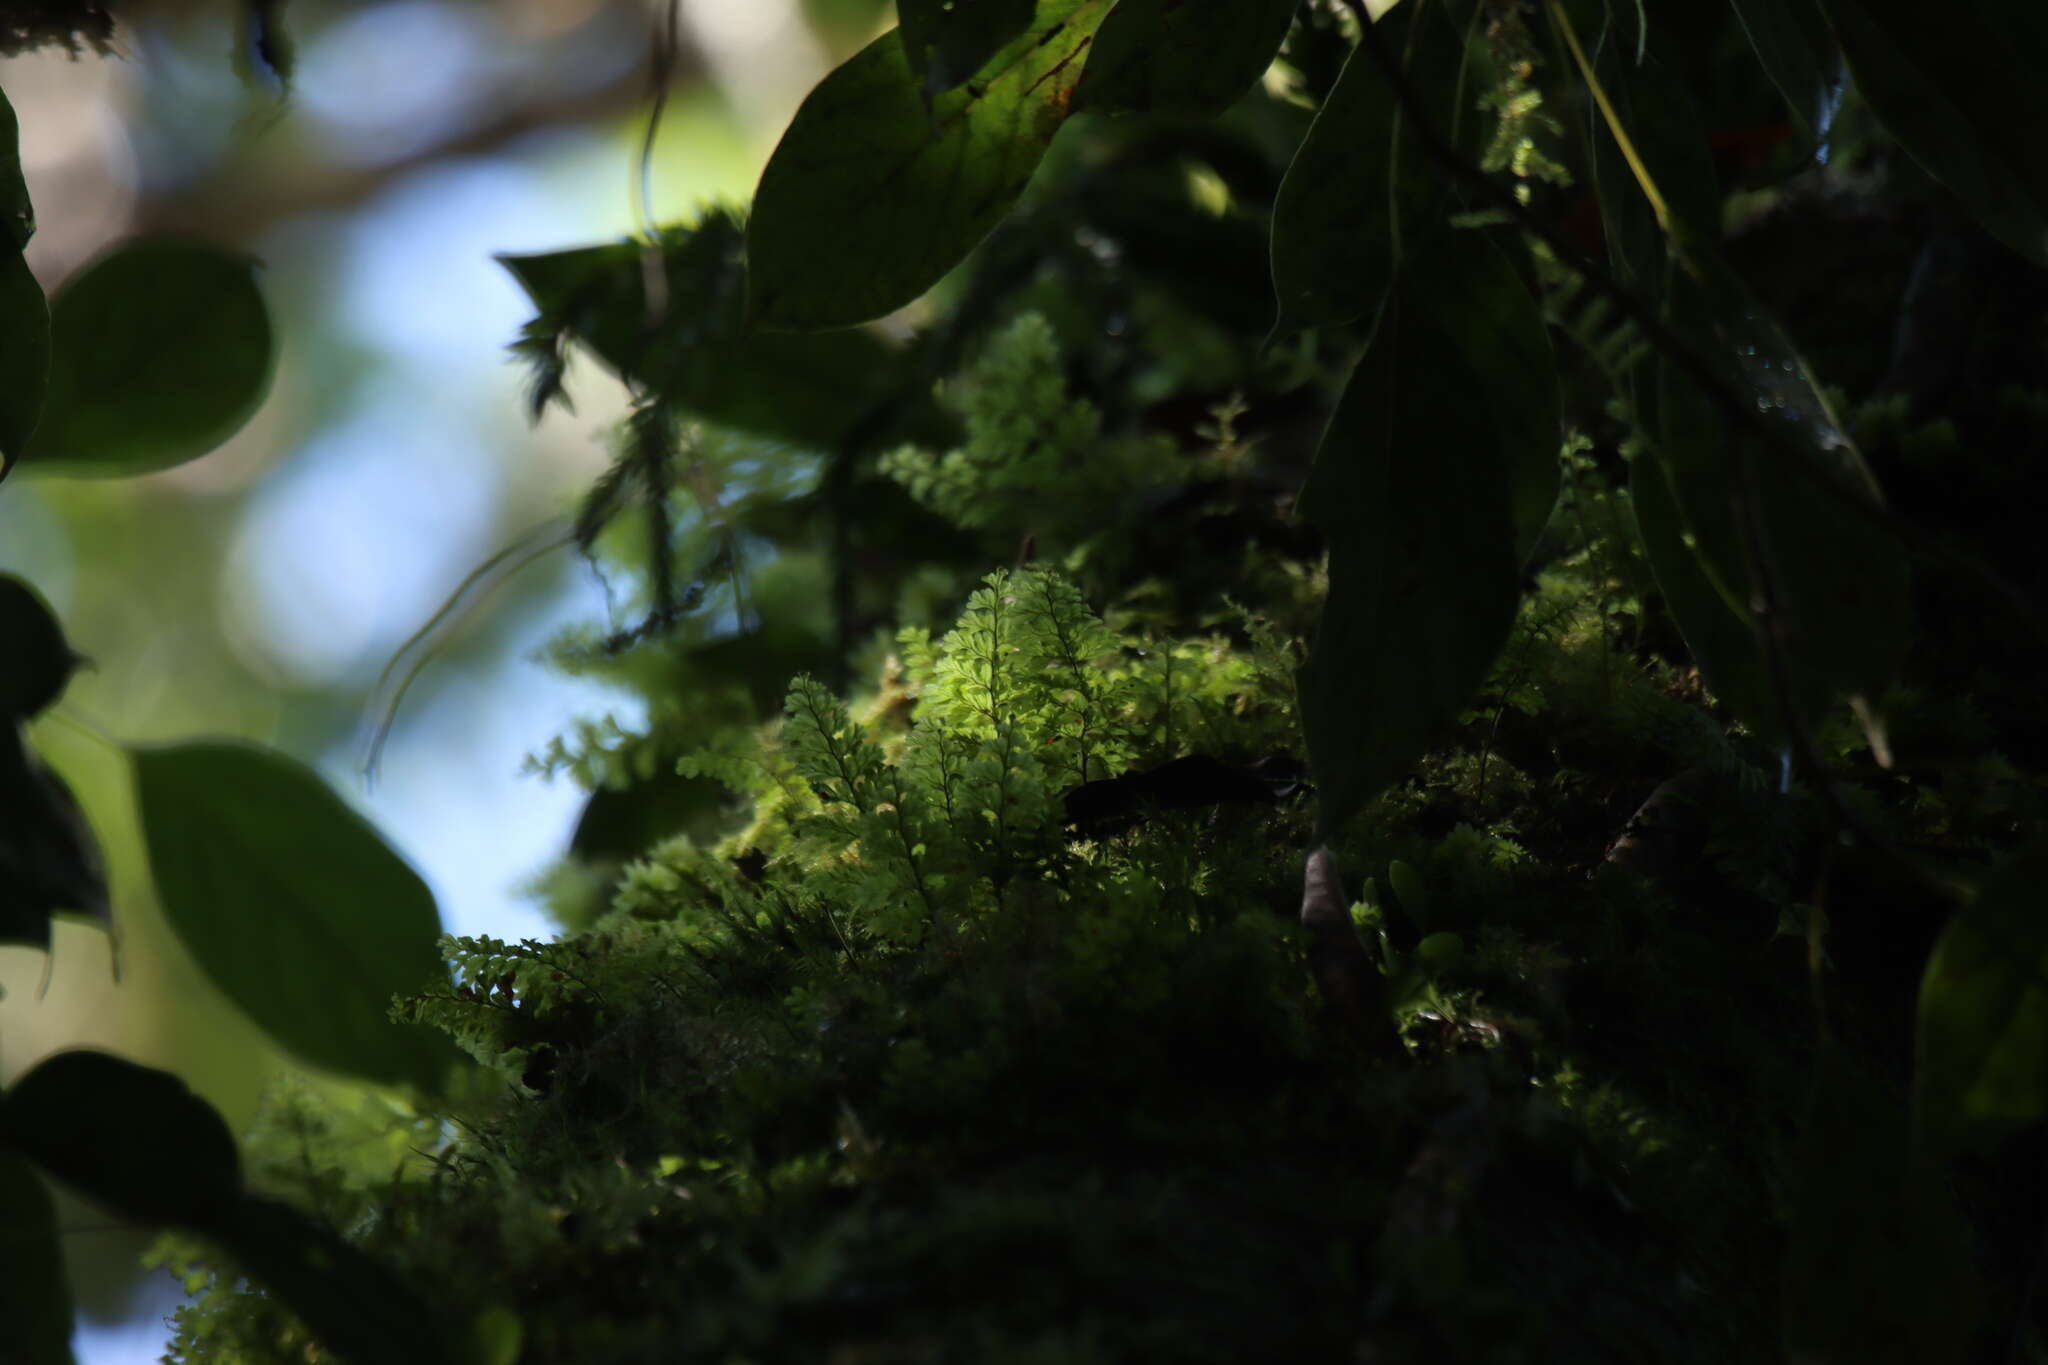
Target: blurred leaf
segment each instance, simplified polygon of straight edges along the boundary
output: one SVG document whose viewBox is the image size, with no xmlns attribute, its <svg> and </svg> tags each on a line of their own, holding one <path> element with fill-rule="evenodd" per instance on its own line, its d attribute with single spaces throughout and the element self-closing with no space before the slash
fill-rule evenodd
<svg viewBox="0 0 2048 1365">
<path fill-rule="evenodd" d="M 220 1114 L 175 1075 L 97 1051 L 73 1050 L 55 1054 L 33 1067 L 0 1099 L 0 1138 L 43 1168 L 118 1215 L 141 1222 L 205 1229 L 216 1223 L 241 1193 L 241 1174 L 235 1141 Z"/>
<path fill-rule="evenodd" d="M 6 255 L 8 246 L 17 252 L 27 244 L 35 229 L 34 213 L 23 175 L 19 154 L 18 121 L 4 91 L 0 91 L 0 235 L 4 235 L 4 243 L 0 243 L 0 256 Z"/>
<path fill-rule="evenodd" d="M 1357 50 L 1350 57 L 1286 172 L 1273 209 L 1271 261 L 1279 312 L 1274 334 L 1352 321 L 1378 308 L 1394 276 L 1394 245 L 1435 230 L 1431 213 L 1449 209 L 1443 176 L 1411 136 L 1398 138 L 1394 93 L 1369 52 Z M 1437 132 L 1444 135 L 1457 125 L 1460 44 L 1456 30 L 1438 21 L 1429 7 L 1407 4 L 1390 11 L 1376 26 L 1390 49 L 1405 53 L 1407 80 L 1438 115 Z"/>
<path fill-rule="evenodd" d="M 524 1345 L 524 1327 L 519 1315 L 512 1309 L 503 1305 L 495 1305 L 482 1310 L 472 1321 L 469 1335 L 470 1347 L 468 1358 L 471 1365 L 516 1365 Z"/>
<path fill-rule="evenodd" d="M 1089 41 L 1110 7 L 1110 0 L 1045 0 L 1031 29 L 991 60 L 987 81 L 941 94 L 928 107 L 899 40 L 892 33 L 876 40 L 825 78 L 804 101 L 762 174 L 749 227 L 750 317 L 762 325 L 792 329 L 827 328 L 865 322 L 913 301 L 965 255 L 1005 213 L 1029 180 L 1067 113 Z"/>
<path fill-rule="evenodd" d="M 1970 1228 L 1935 1169 L 1909 1156 L 1902 1106 L 1832 1049 L 1819 1055 L 1811 1114 L 1785 1185 L 1791 1204 L 1782 1293 L 1785 1341 L 1793 1365 L 1949 1365 L 1972 1359 L 1972 1336 L 1981 1297 Z"/>
<path fill-rule="evenodd" d="M 36 758 L 18 721 L 0 721 L 0 943 L 21 943 L 47 951 L 51 942 L 50 919 L 57 912 L 76 912 L 111 923 L 106 877 L 98 844 L 65 783 Z"/>
<path fill-rule="evenodd" d="M 52 348 L 47 401 L 26 458 L 62 473 L 101 476 L 132 475 L 167 468 L 200 456 L 232 436 L 256 410 L 268 386 L 274 359 L 270 320 L 256 281 L 254 259 L 199 242 L 155 237 L 123 245 L 85 269 L 56 295 L 51 314 Z"/>
<path fill-rule="evenodd" d="M 1037 0 L 898 0 L 899 36 L 913 73 L 921 73 L 926 94 L 935 95 L 967 82 L 999 52 L 1030 27 L 1036 16 Z"/>
<path fill-rule="evenodd" d="M 1298 675 L 1299 698 L 1325 838 L 1421 756 L 1481 684 L 1511 627 L 1518 597 L 1515 550 L 1514 443 L 1476 396 L 1485 380 L 1453 338 L 1429 321 L 1437 305 L 1431 293 L 1400 281 L 1330 422 L 1300 501 L 1302 514 L 1324 531 L 1329 543 L 1329 590 L 1310 656 Z M 1460 234 L 1451 238 L 1485 251 L 1486 243 Z"/>
<path fill-rule="evenodd" d="M 1950 188 L 1982 226 L 2035 263 L 2048 263 L 2048 142 L 2039 133 L 2041 72 L 2048 69 L 2048 16 L 2034 0 L 1990 0 L 1933 11 L 1911 0 L 1821 0 L 1860 92 L 1886 129 L 1927 173 Z"/>
<path fill-rule="evenodd" d="M 542 313 L 528 331 L 564 329 L 624 380 L 664 396 L 709 421 L 815 448 L 830 448 L 895 387 L 898 369 L 895 354 L 877 338 L 860 330 L 808 336 L 746 331 L 746 287 L 743 230 L 730 213 L 712 209 L 694 228 L 665 232 L 660 251 L 665 292 L 658 315 L 647 304 L 648 246 L 631 241 L 540 255 L 499 257 Z"/>
<path fill-rule="evenodd" d="M 48 311 L 40 286 L 17 250 L 0 245 L 0 480 L 9 474 L 28 447 L 43 410 L 50 360 L 50 337 Z"/>
<path fill-rule="evenodd" d="M 398 1365 L 447 1365 L 465 1359 L 454 1347 L 450 1326 L 420 1290 L 373 1260 L 320 1222 L 274 1200 L 251 1194 L 237 1199 L 207 1231 L 247 1272 L 299 1315 L 327 1349 L 352 1362 Z"/>
<path fill-rule="evenodd" d="M 1815 0 L 1733 0 L 1734 10 L 1764 70 L 1782 94 L 1804 140 L 1811 143 L 1825 135 L 1829 113 L 1839 97 L 1842 81 L 1839 54 Z"/>
<path fill-rule="evenodd" d="M 1924 1141 L 1941 1152 L 1982 1139 L 1994 1140 L 2048 1117 L 2048 902 L 2048 852 L 2037 849 L 2008 861 L 1985 882 L 1975 903 L 1958 915 L 1938 940 L 1924 975 L 1919 998 L 1915 1114 Z"/>
<path fill-rule="evenodd" d="M 1206 116 L 1220 113 L 1262 77 L 1285 37 L 1296 7 L 1294 0 L 1122 0 L 1097 31 L 1075 99 L 1076 110 L 1153 112 Z"/>
<path fill-rule="evenodd" d="M 453 1055 L 445 1038 L 386 1018 L 393 996 L 414 994 L 447 979 L 437 946 L 439 921 L 432 895 L 418 875 L 313 773 L 280 754 L 251 745 L 207 741 L 134 751 L 138 794 L 151 868 L 166 917 L 211 981 L 281 1046 L 309 1065 L 386 1084 L 409 1083 L 433 1089 L 444 1083 Z"/>
<path fill-rule="evenodd" d="M 81 660 L 69 647 L 54 613 L 33 586 L 18 576 L 0 573 L 0 722 L 27 720 L 55 702 Z"/>
<path fill-rule="evenodd" d="M 31 1166 L 21 1156 L 0 1149 L 0 1360 L 16 1365 L 74 1365 L 69 1343 L 74 1326 L 71 1293 L 65 1277 L 52 1200 Z"/>
</svg>

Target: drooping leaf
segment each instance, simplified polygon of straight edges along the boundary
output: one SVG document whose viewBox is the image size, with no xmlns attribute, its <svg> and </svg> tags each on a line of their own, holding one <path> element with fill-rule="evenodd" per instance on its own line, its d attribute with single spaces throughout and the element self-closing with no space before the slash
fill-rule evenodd
<svg viewBox="0 0 2048 1365">
<path fill-rule="evenodd" d="M 1299 506 L 1329 540 L 1329 589 L 1310 657 L 1298 675 L 1299 698 L 1325 838 L 1419 757 L 1482 683 L 1512 624 L 1518 596 L 1511 458 L 1476 390 L 1483 381 L 1450 337 L 1428 323 L 1431 298 L 1403 282 L 1389 299 L 1371 341 L 1331 419 Z"/>
<path fill-rule="evenodd" d="M 101 1052 L 71 1049 L 39 1062 L 0 1099 L 0 1140 L 119 1216 L 145 1222 L 207 1230 L 223 1217 L 242 1192 L 239 1158 L 233 1137 L 219 1113 L 175 1075 Z"/>
<path fill-rule="evenodd" d="M 52 306 L 50 367 L 46 403 L 25 457 L 58 473 L 99 476 L 133 475 L 171 467 L 202 455 L 233 435 L 254 412 L 267 389 L 274 361 L 271 325 L 250 257 L 203 243 L 158 237 L 129 243 L 101 258 L 60 290 Z"/>
<path fill-rule="evenodd" d="M 1982 1297 L 1971 1230 L 1936 1168 L 1909 1152 L 1903 1104 L 1832 1049 L 1818 1057 L 1812 1109 L 1786 1184 L 1792 1207 L 1781 1294 L 1785 1342 L 1791 1361 L 1867 1365 L 1955 1365 L 1973 1358 L 1972 1335 Z"/>
<path fill-rule="evenodd" d="M 20 721 L 33 717 L 56 700 L 81 660 L 66 643 L 61 626 L 46 602 L 30 583 L 12 574 L 0 574 L 0 721 Z"/>
<path fill-rule="evenodd" d="M 1285 37 L 1296 7 L 1293 0 L 1122 0 L 1099 29 L 1088 52 L 1084 75 L 1075 95 L 1076 110 L 1153 112 L 1204 116 L 1222 112 L 1263 75 Z"/>
<path fill-rule="evenodd" d="M 1919 997 L 1916 1078 L 1916 1116 L 1921 1137 L 1933 1148 L 1944 1152 L 1983 1139 L 1996 1139 L 2048 1117 L 2048 902 L 2048 852 L 2037 849 L 2006 862 L 1985 882 L 1976 901 L 1953 920 L 1937 943 L 1925 973 Z"/>
<path fill-rule="evenodd" d="M 1274 334 L 1352 321 L 1378 308 L 1393 278 L 1395 245 L 1438 229 L 1436 217 L 1449 209 L 1444 178 L 1412 135 L 1400 134 L 1395 95 L 1369 51 L 1351 55 L 1286 173 L 1273 207 L 1271 259 L 1279 312 Z M 1439 116 L 1436 131 L 1445 136 L 1458 126 L 1460 38 L 1430 6 L 1400 5 L 1375 25 L 1389 48 L 1403 54 L 1408 81 Z"/>
<path fill-rule="evenodd" d="M 1733 0 L 1733 7 L 1762 67 L 1783 96 L 1804 140 L 1810 142 L 1825 136 L 1828 119 L 1839 97 L 1842 80 L 1840 57 L 1815 0 Z"/>
<path fill-rule="evenodd" d="M 249 744 L 197 742 L 135 751 L 138 793 L 151 870 L 167 918 L 209 979 L 280 1045 L 309 1065 L 385 1083 L 408 1083 L 434 1088 L 445 1078 L 451 1055 L 441 1037 L 388 1020 L 392 997 L 416 993 L 447 978 L 437 947 L 439 921 L 431 891 L 411 868 L 313 773 L 282 755 Z"/>
<path fill-rule="evenodd" d="M 2029 0 L 1993 0 L 1942 9 L 1937 16 L 1911 0 L 1820 0 L 1861 93 L 1891 135 L 1924 170 L 1950 188 L 1984 228 L 2036 263 L 2048 263 L 2048 143 L 2039 136 L 2041 72 L 2048 69 L 2048 15 Z"/>
<path fill-rule="evenodd" d="M 206 1230 L 239 1264 L 301 1317 L 326 1348 L 346 1360 L 404 1365 L 447 1365 L 467 1358 L 457 1350 L 451 1325 L 422 1293 L 320 1222 L 280 1202 L 246 1193 Z"/>
<path fill-rule="evenodd" d="M 49 1195 L 25 1157 L 0 1149 L 0 1360 L 27 1365 L 74 1365 L 69 1343 L 73 1328 L 72 1300 L 58 1243 L 54 1206 Z"/>
<path fill-rule="evenodd" d="M 898 0 L 899 36 L 912 71 L 920 75 L 927 95 L 936 95 L 968 81 L 996 55 L 1030 27 L 1037 13 L 1037 0 Z"/>
<path fill-rule="evenodd" d="M 500 258 L 542 313 L 533 326 L 542 330 L 565 329 L 613 372 L 638 387 L 662 393 L 682 408 L 720 424 L 812 447 L 830 448 L 888 392 L 896 379 L 895 357 L 881 341 L 862 331 L 815 335 L 751 332 L 745 328 L 746 284 L 743 228 L 732 214 L 714 209 L 693 228 L 669 230 L 659 249 L 664 292 L 653 309 L 647 297 L 650 246 L 630 241 L 555 253 Z"/>
<path fill-rule="evenodd" d="M 982 79 L 927 101 L 897 37 L 885 34 L 835 70 L 805 99 L 762 175 L 748 229 L 750 316 L 760 325 L 793 329 L 847 326 L 877 317 L 913 300 L 962 258 L 1002 216 L 1024 188 L 1069 110 L 1089 42 L 1110 7 L 1110 0 L 1045 0 L 1031 28 L 988 62 Z"/>
<path fill-rule="evenodd" d="M 18 943 L 49 950 L 52 914 L 71 911 L 111 922 L 106 876 L 98 843 L 65 783 L 35 757 L 19 721 L 0 720 L 0 943 Z"/>
</svg>

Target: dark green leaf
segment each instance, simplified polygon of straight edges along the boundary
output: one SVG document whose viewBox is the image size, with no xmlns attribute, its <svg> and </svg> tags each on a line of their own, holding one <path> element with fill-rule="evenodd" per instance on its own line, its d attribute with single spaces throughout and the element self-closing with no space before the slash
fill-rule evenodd
<svg viewBox="0 0 2048 1365">
<path fill-rule="evenodd" d="M 241 1175 L 235 1141 L 220 1114 L 175 1075 L 100 1052 L 77 1050 L 58 1053 L 35 1066 L 0 1101 L 0 1139 L 111 1211 L 137 1221 L 206 1229 L 218 1221 L 240 1195 Z"/>
<path fill-rule="evenodd" d="M 243 1195 L 206 1231 L 249 1273 L 300 1316 L 326 1347 L 349 1361 L 399 1365 L 445 1365 L 462 1360 L 447 1322 L 418 1289 L 371 1259 L 321 1223 L 281 1203 L 255 1195 Z"/>
<path fill-rule="evenodd" d="M 21 168 L 18 141 L 18 121 L 4 92 L 0 90 L 0 255 L 6 255 L 8 247 L 17 252 L 26 245 L 35 230 L 34 213 Z"/>
<path fill-rule="evenodd" d="M 1207 116 L 1223 111 L 1264 74 L 1285 36 L 1296 7 L 1294 0 L 1122 0 L 1097 31 L 1075 99 L 1076 109 L 1108 112 L 1135 111 Z"/>
<path fill-rule="evenodd" d="M 34 756 L 19 722 L 0 720 L 0 943 L 23 943 L 48 951 L 52 914 L 69 911 L 111 921 L 104 866 L 97 842 L 65 784 Z"/>
<path fill-rule="evenodd" d="M 50 332 L 47 306 L 40 286 L 17 250 L 0 245 L 0 479 L 5 477 L 28 448 L 43 411 L 50 360 Z"/>
<path fill-rule="evenodd" d="M 749 332 L 745 329 L 746 287 L 743 229 L 732 215 L 714 209 L 691 229 L 670 230 L 660 246 L 665 293 L 658 316 L 650 310 L 646 296 L 648 246 L 631 241 L 542 255 L 500 258 L 541 310 L 536 329 L 564 329 L 622 378 L 713 422 L 815 448 L 833 448 L 848 429 L 871 411 L 896 381 L 895 358 L 883 342 L 861 331 L 806 335 Z"/>
<path fill-rule="evenodd" d="M 1931 11 L 1909 0 L 1821 0 L 1860 91 L 1886 129 L 1929 174 L 1949 187 L 1984 228 L 2037 263 L 2048 263 L 2048 142 L 2039 135 L 2041 73 L 2048 68 L 2048 15 L 2032 0 L 1992 0 Z"/>
<path fill-rule="evenodd" d="M 50 1196 L 27 1161 L 15 1153 L 0 1150 L 0 1360 L 21 1365 L 74 1365 L 69 1343 L 73 1328 L 72 1301 L 58 1244 L 54 1209 Z"/>
<path fill-rule="evenodd" d="M 1036 0 L 898 0 L 899 35 L 912 71 L 921 74 L 926 94 L 936 95 L 964 83 L 979 72 L 997 54 L 1031 26 L 1036 15 Z"/>
<path fill-rule="evenodd" d="M 1932 1147 L 1943 1151 L 1980 1139 L 1995 1139 L 2048 1117 L 2048 909 L 2042 888 L 2048 887 L 2048 853 L 2038 849 L 2009 861 L 1988 879 L 1975 902 L 1950 924 L 1935 947 L 1922 982 L 1919 1002 L 1916 1107 L 1919 1130 Z"/>
<path fill-rule="evenodd" d="M 1111 0 L 1046 0 L 1030 31 L 1004 49 L 985 68 L 985 78 L 927 101 L 896 36 L 884 35 L 834 71 L 807 97 L 762 174 L 749 227 L 750 317 L 766 326 L 795 329 L 846 326 L 874 318 L 912 301 L 960 260 L 1006 212 L 1025 186 L 1068 112 L 1088 45 Z"/>
<path fill-rule="evenodd" d="M 1644 167 L 1666 205 L 1674 228 L 1691 250 L 1711 252 L 1720 239 L 1721 191 L 1703 121 L 1672 59 L 1661 57 L 1654 42 L 1639 60 L 1632 44 L 1609 40 L 1594 61 L 1596 73 Z M 1594 172 L 1604 232 L 1614 269 L 1623 281 L 1643 287 L 1658 279 L 1665 256 L 1664 232 L 1641 184 L 1603 120 L 1592 137 Z"/>
<path fill-rule="evenodd" d="M 135 751 L 139 801 L 153 877 L 167 918 L 209 979 L 276 1041 L 306 1064 L 381 1082 L 436 1086 L 445 1078 L 450 1057 L 445 1039 L 388 1020 L 390 1001 L 447 981 L 437 947 L 439 920 L 431 893 L 416 873 L 313 773 L 278 753 L 241 743 L 201 742 Z"/>
<path fill-rule="evenodd" d="M 1829 114 L 1839 97 L 1842 78 L 1839 55 L 1815 0 L 1733 0 L 1735 12 L 1764 70 L 1782 94 L 1804 140 L 1810 143 L 1825 135 Z"/>
<path fill-rule="evenodd" d="M 1437 230 L 1432 218 L 1449 208 L 1442 175 L 1412 136 L 1398 136 L 1394 93 L 1367 51 L 1352 54 L 1286 173 L 1273 210 L 1272 269 L 1279 310 L 1275 334 L 1350 321 L 1377 310 L 1393 278 L 1395 245 Z M 1439 117 L 1436 128 L 1440 135 L 1457 126 L 1460 38 L 1427 7 L 1403 4 L 1390 12 L 1376 25 L 1389 47 L 1404 53 L 1408 79 Z"/>
<path fill-rule="evenodd" d="M 1972 1333 L 1981 1300 L 1971 1231 L 1936 1169 L 1909 1154 L 1902 1104 L 1834 1051 L 1824 1051 L 1818 1059 L 1813 1107 L 1785 1186 L 1792 1204 L 1782 1292 L 1785 1339 L 1791 1360 L 1864 1365 L 1948 1365 L 1972 1359 Z"/>
<path fill-rule="evenodd" d="M 63 473 L 103 476 L 132 475 L 166 468 L 203 455 L 233 434 L 253 414 L 267 389 L 273 365 L 272 331 L 251 258 L 201 243 L 172 239 L 147 239 L 122 246 L 90 266 L 58 293 L 52 307 L 50 383 L 42 416 L 26 458 Z"/>
<path fill-rule="evenodd" d="M 1325 838 L 1424 753 L 1484 679 L 1512 624 L 1517 602 L 1513 452 L 1476 393 L 1484 382 L 1451 337 L 1427 322 L 1435 303 L 1405 282 L 1394 293 L 1329 425 L 1301 501 L 1303 515 L 1322 529 L 1329 540 L 1329 590 L 1311 654 L 1298 679 L 1302 718 L 1320 801 L 1320 824 Z"/>
<path fill-rule="evenodd" d="M 67 645 L 54 613 L 33 586 L 13 574 L 0 574 L 0 722 L 25 720 L 36 715 L 56 700 L 81 660 Z"/>
</svg>

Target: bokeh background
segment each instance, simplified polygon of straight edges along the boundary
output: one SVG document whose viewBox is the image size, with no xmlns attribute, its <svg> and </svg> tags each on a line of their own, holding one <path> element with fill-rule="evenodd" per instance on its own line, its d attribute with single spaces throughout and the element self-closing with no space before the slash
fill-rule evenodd
<svg viewBox="0 0 2048 1365">
<path fill-rule="evenodd" d="M 178 1071 L 240 1124 L 279 1062 L 208 985 L 163 928 L 149 894 L 123 759 L 112 746 L 208 734 L 260 739 L 311 763 L 375 821 L 433 885 L 449 932 L 514 938 L 552 933 L 527 884 L 563 850 L 586 793 L 521 770 L 577 717 L 633 719 L 631 698 L 550 670 L 535 655 L 564 624 L 605 620 L 603 585 L 565 550 L 539 560 L 476 601 L 423 671 L 396 719 L 374 784 L 360 772 L 377 679 L 396 651 L 480 562 L 571 507 L 605 459 L 623 392 L 591 363 L 571 370 L 576 410 L 526 424 L 519 372 L 504 352 L 530 310 L 495 256 L 612 240 L 719 200 L 744 201 L 793 108 L 824 71 L 894 20 L 888 0 L 674 0 L 306 0 L 283 7 L 297 68 L 288 91 L 237 56 L 246 36 L 235 0 L 129 5 L 113 58 L 48 52 L 0 62 L 0 83 L 15 106 L 38 229 L 27 255 L 47 293 L 117 240 L 140 233 L 185 233 L 257 255 L 279 338 L 280 361 L 268 401 L 235 440 L 197 462 L 144 479 L 98 482 L 19 473 L 0 486 L 0 567 L 37 583 L 92 663 L 34 737 L 85 803 L 110 859 L 118 933 L 61 922 L 52 955 L 0 948 L 0 1080 L 62 1046 L 95 1045 Z M 83 1312 L 76 1346 L 82 1365 L 156 1361 L 178 1285 L 135 1268 L 150 1239 L 74 1201 L 63 1204 L 64 1244 Z M 673 56 L 640 206 L 641 156 L 664 50 Z"/>
</svg>

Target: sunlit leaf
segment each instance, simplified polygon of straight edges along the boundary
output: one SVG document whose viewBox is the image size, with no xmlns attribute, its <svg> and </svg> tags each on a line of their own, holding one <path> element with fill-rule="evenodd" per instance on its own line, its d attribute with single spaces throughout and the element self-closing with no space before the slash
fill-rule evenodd
<svg viewBox="0 0 2048 1365">
<path fill-rule="evenodd" d="M 386 1018 L 393 996 L 413 994 L 447 979 L 437 948 L 439 921 L 432 895 L 418 875 L 311 771 L 275 752 L 242 743 L 198 742 L 134 752 L 140 808 L 153 876 L 167 919 L 210 980 L 278 1043 L 306 1064 L 385 1083 L 440 1084 L 452 1057 L 446 1039 Z"/>
<path fill-rule="evenodd" d="M 915 299 L 961 259 L 1005 213 L 1028 181 L 1069 110 L 1089 41 L 1111 6 L 1109 0 L 1047 0 L 1029 31 L 997 54 L 977 81 L 927 101 L 896 35 L 883 35 L 830 74 L 806 98 L 762 175 L 749 226 L 750 314 L 759 324 L 786 329 L 847 326 L 880 316 Z"/>
<path fill-rule="evenodd" d="M 105 869 L 98 843 L 65 783 L 36 758 L 18 721 L 0 719 L 0 943 L 24 944 L 48 951 L 51 939 L 51 918 L 55 913 L 72 912 L 111 922 Z"/>
<path fill-rule="evenodd" d="M 966 82 L 995 56 L 1032 25 L 1038 7 L 1035 0 L 898 0 L 899 35 L 912 71 L 921 75 L 926 93 L 935 95 Z"/>
<path fill-rule="evenodd" d="M 1209 115 L 1221 112 L 1253 85 L 1267 69 L 1286 34 L 1296 7 L 1293 0 L 1122 0 L 1099 29 L 1087 55 L 1085 73 L 1075 95 L 1076 109 Z"/>
<path fill-rule="evenodd" d="M 140 1221 L 205 1229 L 218 1221 L 241 1193 L 241 1177 L 236 1144 L 222 1116 L 173 1074 L 96 1051 L 72 1050 L 45 1059 L 20 1078 L 0 1102 L 0 1138 L 43 1168 L 120 1216 Z"/>
<path fill-rule="evenodd" d="M 1922 168 L 1950 188 L 1985 229 L 2037 263 L 2048 263 L 2048 141 L 2040 136 L 2040 87 L 2048 62 L 2048 15 L 2031 0 L 1989 0 L 1932 11 L 1915 0 L 1821 0 L 1860 92 L 1884 126 Z"/>
<path fill-rule="evenodd" d="M 1353 52 L 1285 174 L 1273 211 L 1272 269 L 1279 310 L 1275 333 L 1346 322 L 1371 313 L 1379 306 L 1393 278 L 1395 244 L 1435 230 L 1448 205 L 1444 178 L 1412 136 L 1397 136 L 1397 108 L 1392 89 L 1368 51 Z M 1408 80 L 1439 115 L 1440 134 L 1457 126 L 1460 38 L 1430 7 L 1402 4 L 1376 25 L 1389 47 L 1404 54 Z"/>
<path fill-rule="evenodd" d="M 1995 1139 L 2048 1117 L 2048 893 L 2048 853 L 2037 850 L 2013 859 L 1985 882 L 1976 901 L 1950 924 L 1935 947 L 1923 979 L 1919 1001 L 1916 1106 L 1920 1132 L 1937 1149 L 1945 1150 L 1980 1139 Z"/>
<path fill-rule="evenodd" d="M 54 1207 L 49 1194 L 27 1161 L 16 1153 L 0 1150 L 0 1360 L 28 1365 L 73 1365 L 70 1341 L 73 1328 L 72 1303 L 59 1246 Z"/>
<path fill-rule="evenodd" d="M 103 476 L 131 475 L 166 468 L 200 456 L 226 440 L 253 414 L 267 389 L 274 361 L 271 324 L 250 257 L 202 243 L 161 238 L 127 243 L 88 267 L 56 294 L 51 311 L 51 353 L 47 400 L 25 458 L 56 472 Z"/>
<path fill-rule="evenodd" d="M 875 406 L 895 379 L 895 357 L 881 341 L 859 330 L 810 335 L 748 331 L 745 326 L 746 286 L 743 228 L 730 213 L 714 209 L 692 228 L 669 230 L 659 249 L 663 290 L 656 310 L 647 299 L 650 246 L 630 241 L 554 253 L 499 258 L 541 310 L 540 327 L 562 326 L 616 374 L 710 421 L 807 446 L 828 448 Z"/>
</svg>

